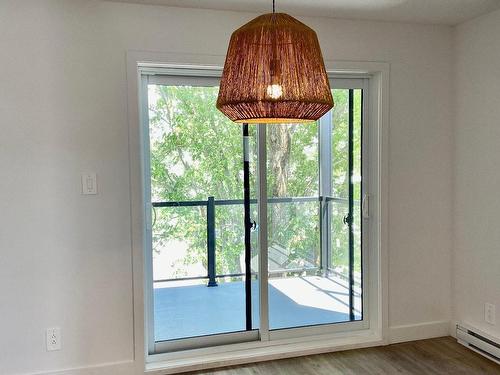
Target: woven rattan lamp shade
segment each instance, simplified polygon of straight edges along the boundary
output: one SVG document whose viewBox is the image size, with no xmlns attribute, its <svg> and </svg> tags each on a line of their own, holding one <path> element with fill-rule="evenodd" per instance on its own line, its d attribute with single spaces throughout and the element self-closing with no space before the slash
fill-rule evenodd
<svg viewBox="0 0 500 375">
<path fill-rule="evenodd" d="M 270 13 L 258 17 L 236 30 L 231 36 L 221 81 L 217 105 L 218 109 L 235 122 L 258 123 L 303 122 L 317 120 L 333 107 L 333 100 L 318 40 L 315 32 L 303 23 L 284 13 Z"/>
</svg>

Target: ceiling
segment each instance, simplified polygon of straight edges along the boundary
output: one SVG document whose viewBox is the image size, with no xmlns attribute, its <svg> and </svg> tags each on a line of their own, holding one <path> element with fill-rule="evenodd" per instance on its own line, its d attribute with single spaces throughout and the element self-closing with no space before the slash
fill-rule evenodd
<svg viewBox="0 0 500 375">
<path fill-rule="evenodd" d="M 454 25 L 500 8 L 500 0 L 276 0 L 276 8 L 278 12 L 284 12 L 297 16 L 321 16 L 337 18 L 373 20 Z M 262 13 L 271 11 L 271 0 L 110 0 L 118 2 L 161 5 L 190 8 L 257 12 Z"/>
</svg>

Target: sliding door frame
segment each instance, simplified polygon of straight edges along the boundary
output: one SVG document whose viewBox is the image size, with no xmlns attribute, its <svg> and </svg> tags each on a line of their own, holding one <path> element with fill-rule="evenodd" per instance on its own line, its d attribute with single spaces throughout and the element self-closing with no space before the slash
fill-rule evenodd
<svg viewBox="0 0 500 375">
<path fill-rule="evenodd" d="M 154 326 L 154 291 L 152 247 L 152 209 L 151 200 L 150 144 L 148 102 L 148 85 L 152 84 L 161 85 L 187 85 L 197 87 L 219 86 L 221 70 L 204 68 L 194 69 L 188 69 L 173 66 L 159 70 L 149 67 L 140 71 L 140 90 L 139 94 L 141 102 L 141 125 L 143 144 L 144 197 L 145 227 L 145 284 L 146 288 L 145 293 L 146 307 L 145 312 L 149 323 L 147 329 L 148 355 L 160 353 L 173 352 L 215 346 L 254 341 L 259 339 L 259 329 L 221 333 L 160 341 L 155 341 Z M 242 126 L 240 123 L 234 126 Z"/>
<path fill-rule="evenodd" d="M 332 78 L 361 78 L 369 80 L 369 90 L 365 92 L 365 98 L 371 98 L 366 113 L 369 121 L 364 124 L 369 141 L 365 144 L 371 163 L 369 206 L 370 224 L 370 249 L 366 250 L 364 263 L 369 264 L 365 271 L 365 293 L 369 288 L 370 300 L 365 300 L 364 312 L 370 311 L 369 327 L 344 335 L 340 329 L 325 334 L 323 327 L 311 327 L 311 331 L 287 338 L 277 335 L 269 342 L 270 334 L 261 329 L 260 340 L 226 345 L 158 354 L 153 354 L 149 349 L 148 337 L 149 321 L 147 305 L 149 287 L 145 281 L 148 273 L 146 255 L 146 213 L 144 209 L 144 146 L 140 112 L 143 104 L 139 94 L 142 73 L 146 71 L 167 74 L 173 69 L 185 69 L 198 70 L 203 73 L 212 70 L 219 70 L 223 62 L 223 56 L 194 55 L 131 51 L 127 55 L 127 71 L 131 188 L 131 238 L 133 275 L 135 364 L 138 371 L 146 369 L 152 373 L 168 373 L 269 359 L 330 351 L 341 348 L 383 344 L 387 327 L 387 196 L 387 168 L 389 64 L 373 62 L 337 62 L 325 61 Z M 261 261 L 259 267 L 264 270 L 265 262 Z M 261 289 L 261 305 L 264 300 Z M 259 141 L 266 138 L 260 134 Z"/>
<path fill-rule="evenodd" d="M 331 198 L 333 186 L 332 181 L 332 166 L 333 154 L 331 145 L 332 131 L 333 111 L 330 111 L 319 120 L 319 195 L 320 207 L 319 211 L 321 231 L 320 245 L 321 263 L 320 269 L 325 276 L 329 273 L 331 250 L 331 233 L 332 203 Z M 362 280 L 361 291 L 362 319 L 305 326 L 276 329 L 270 331 L 269 339 L 274 341 L 292 338 L 297 338 L 351 331 L 357 331 L 370 328 L 369 309 L 363 308 L 368 305 L 370 291 L 363 291 L 363 281 L 368 273 L 368 257 L 364 254 L 369 245 L 369 231 L 361 229 Z M 353 78 L 340 77 L 330 73 L 329 78 L 332 89 L 361 89 L 364 94 L 369 92 L 369 79 L 365 77 Z M 365 196 L 369 190 L 370 170 L 368 161 L 363 164 L 363 160 L 368 160 L 368 132 L 362 130 L 362 184 L 361 197 Z M 364 96 L 361 113 L 364 117 L 368 113 L 369 107 L 368 95 Z M 361 221 L 368 227 L 369 223 L 367 217 Z M 348 243 L 351 247 L 351 238 Z"/>
<path fill-rule="evenodd" d="M 150 323 L 148 329 L 148 353 L 152 354 L 170 352 L 258 340 L 270 341 L 348 331 L 352 331 L 369 328 L 369 311 L 362 310 L 362 318 L 355 321 L 351 315 L 349 321 L 315 324 L 299 327 L 290 327 L 270 330 L 269 323 L 268 245 L 267 231 L 268 226 L 267 209 L 267 144 L 266 140 L 267 128 L 266 124 L 257 124 L 258 164 L 258 183 L 257 200 L 258 204 L 259 242 L 259 308 L 260 324 L 259 329 L 216 334 L 155 342 L 154 336 L 154 314 L 152 275 L 152 255 L 151 240 L 147 241 L 146 265 L 151 277 L 146 277 L 148 288 L 147 298 L 148 306 L 147 312 Z M 160 72 L 148 68 L 141 72 L 141 91 L 140 95 L 143 99 L 142 118 L 145 157 L 144 158 L 145 194 L 146 232 L 148 240 L 152 238 L 151 215 L 151 206 L 148 200 L 151 190 L 148 154 L 149 150 L 149 118 L 147 108 L 148 84 L 167 85 L 217 86 L 221 72 L 217 69 L 190 69 L 171 67 Z M 319 196 L 320 206 L 319 215 L 321 230 L 320 249 L 322 256 L 321 268 L 328 273 L 331 250 L 331 214 L 332 210 L 330 197 L 332 193 L 332 110 L 318 121 L 319 159 Z M 361 89 L 363 93 L 368 90 L 368 78 L 330 78 L 331 88 L 349 90 L 349 116 L 352 116 L 351 92 L 355 89 Z M 362 197 L 368 187 L 369 170 L 364 162 L 362 189 Z M 369 241 L 368 235 L 362 229 L 362 269 L 366 271 L 367 265 L 363 262 L 368 258 L 363 255 L 365 241 Z M 352 312 L 352 280 L 349 279 L 349 308 Z M 361 160 L 367 160 L 365 142 L 363 138 Z M 369 298 L 369 291 L 365 292 L 362 289 L 361 304 L 365 306 L 364 300 Z M 368 100 L 363 100 L 362 116 L 368 108 Z M 349 229 L 349 247 L 351 247 L 353 239 Z M 349 256 L 349 267 L 351 271 L 353 259 Z M 351 201 L 351 186 L 349 185 L 349 201 Z M 353 157 L 349 148 L 349 160 Z M 348 142 L 352 142 L 350 134 Z M 362 271 L 362 281 L 365 276 Z"/>
</svg>

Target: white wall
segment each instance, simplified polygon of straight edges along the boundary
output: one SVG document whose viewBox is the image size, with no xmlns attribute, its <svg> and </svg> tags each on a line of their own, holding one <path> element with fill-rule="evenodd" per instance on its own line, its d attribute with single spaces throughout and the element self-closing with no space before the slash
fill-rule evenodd
<svg viewBox="0 0 500 375">
<path fill-rule="evenodd" d="M 5 0 L 0 2 L 0 168 L 2 175 L 0 186 L 0 324 L 2 335 L 0 342 L 0 374 L 21 374 L 133 360 L 133 333 L 127 105 L 125 54 L 127 50 L 159 51 L 224 55 L 230 32 L 255 15 L 251 14 L 107 3 L 93 1 Z M 303 18 L 318 31 L 325 58 L 331 60 L 385 61 L 390 63 L 389 236 L 389 320 L 394 336 L 400 339 L 431 335 L 450 319 L 451 179 L 451 96 L 452 30 L 446 27 Z M 62 326 L 63 351 L 46 353 L 44 346 L 44 329 L 51 326 Z M 81 171 L 96 171 L 99 177 L 99 196 L 80 196 L 80 175 Z M 482 168 L 493 166 L 490 158 Z M 477 192 L 482 192 L 477 178 Z M 485 138 L 486 146 L 494 146 Z"/>
<path fill-rule="evenodd" d="M 499 218 L 500 199 L 497 194 L 500 181 L 500 11 L 497 11 L 463 24 L 457 27 L 455 38 L 456 65 L 454 79 L 456 83 L 455 87 L 456 109 L 454 119 L 455 134 L 454 163 L 455 194 L 454 209 L 454 284 L 454 318 L 473 325 L 500 338 L 500 241 Z M 484 302 L 496 303 L 497 315 L 497 325 L 493 326 L 484 322 Z"/>
</svg>

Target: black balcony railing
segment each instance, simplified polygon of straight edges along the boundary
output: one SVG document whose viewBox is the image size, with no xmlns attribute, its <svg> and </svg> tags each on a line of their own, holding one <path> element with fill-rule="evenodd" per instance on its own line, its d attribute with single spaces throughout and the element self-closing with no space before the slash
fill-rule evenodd
<svg viewBox="0 0 500 375">
<path fill-rule="evenodd" d="M 185 280 L 208 279 L 207 287 L 217 286 L 217 279 L 225 277 L 239 277 L 244 276 L 244 273 L 216 274 L 216 241 L 215 218 L 215 206 L 244 205 L 243 199 L 223 200 L 217 200 L 213 197 L 208 197 L 208 200 L 178 201 L 156 202 L 152 203 L 153 208 L 178 207 L 206 207 L 207 219 L 207 275 L 203 276 L 185 277 L 169 279 L 154 280 L 155 283 L 179 280 Z M 268 203 L 290 203 L 321 202 L 335 202 L 344 204 L 348 204 L 348 199 L 329 197 L 288 197 L 284 198 L 268 198 Z M 303 267 L 305 268 L 283 269 L 270 271 L 270 273 L 295 272 L 317 270 L 319 267 Z M 250 204 L 257 204 L 257 199 L 251 199 Z M 251 274 L 256 275 L 256 273 Z"/>
</svg>

